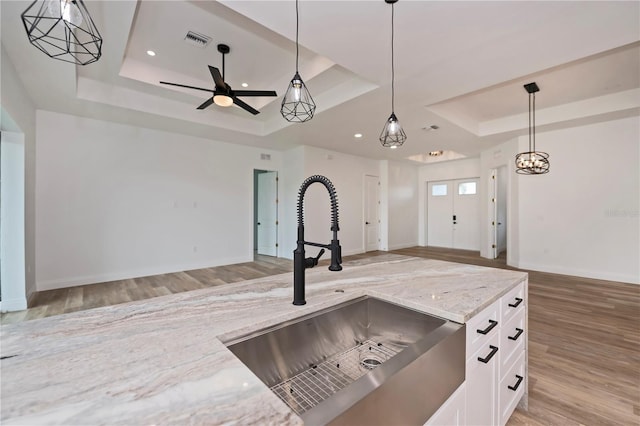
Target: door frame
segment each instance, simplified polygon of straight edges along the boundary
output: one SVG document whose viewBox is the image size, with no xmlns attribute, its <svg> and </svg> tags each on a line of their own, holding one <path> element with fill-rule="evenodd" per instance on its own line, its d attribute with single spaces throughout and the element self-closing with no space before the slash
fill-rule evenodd
<svg viewBox="0 0 640 426">
<path fill-rule="evenodd" d="M 378 231 L 378 240 L 376 243 L 376 250 L 381 250 L 381 194 L 380 196 L 381 184 L 380 177 L 375 175 L 365 174 L 363 176 L 363 191 L 362 226 L 362 238 L 363 252 L 368 252 L 367 245 L 367 240 L 366 217 L 368 202 L 368 197 L 366 187 L 367 178 L 375 178 L 377 181 L 377 188 L 376 192 L 377 202 L 377 211 L 378 221 L 377 225 Z"/>
<path fill-rule="evenodd" d="M 0 311 L 4 312 L 19 311 L 27 309 L 26 282 L 25 221 L 25 140 L 24 133 L 0 131 L 0 205 Z"/>
<path fill-rule="evenodd" d="M 428 248 L 428 226 L 429 216 L 428 212 L 429 204 L 429 184 L 439 182 L 446 182 L 450 181 L 452 182 L 464 180 L 478 179 L 477 188 L 477 196 L 480 197 L 481 195 L 482 176 L 468 176 L 466 177 L 456 177 L 441 179 L 426 180 L 424 190 L 425 199 L 424 204 L 424 246 Z M 480 239 L 479 246 L 481 250 L 482 247 L 482 226 L 480 218 L 478 224 L 479 225 Z M 479 204 L 480 212 L 482 208 L 481 198 L 479 198 Z"/>
<path fill-rule="evenodd" d="M 514 171 L 509 164 L 502 163 L 498 163 L 486 170 L 487 181 L 486 190 L 486 204 L 487 220 L 486 224 L 487 228 L 486 234 L 487 238 L 485 248 L 488 255 L 484 258 L 493 259 L 498 258 L 493 256 L 493 236 L 494 228 L 492 225 L 492 212 L 494 208 L 494 204 L 492 201 L 492 187 L 493 183 L 491 177 L 494 172 L 496 173 L 496 192 L 501 170 L 504 175 L 506 192 L 504 201 L 505 209 L 506 225 L 505 229 L 506 237 L 506 264 L 512 266 L 511 258 L 514 254 L 512 248 L 512 238 L 517 229 L 517 225 L 514 229 L 514 219 L 512 216 L 517 209 L 517 205 L 512 208 L 512 191 L 515 184 L 514 179 L 516 175 Z M 495 243 L 497 251 L 497 240 L 498 236 L 496 235 Z M 497 216 L 497 203 L 495 203 L 496 213 Z"/>
<path fill-rule="evenodd" d="M 257 169 L 258 168 L 252 170 L 253 176 L 253 221 L 252 225 L 253 231 L 253 256 L 257 255 L 258 245 L 258 231 L 257 227 L 258 217 L 258 210 L 259 206 L 258 199 L 259 188 L 258 179 L 258 174 L 269 172 L 276 172 L 276 244 L 275 257 L 280 257 L 279 242 L 280 235 L 279 222 L 279 170 Z"/>
<path fill-rule="evenodd" d="M 498 248 L 497 223 L 498 219 L 497 210 L 498 186 L 498 168 L 492 168 L 489 172 L 488 187 L 488 195 L 489 203 L 488 201 L 489 233 L 489 252 L 492 259 L 496 259 L 498 256 Z"/>
</svg>

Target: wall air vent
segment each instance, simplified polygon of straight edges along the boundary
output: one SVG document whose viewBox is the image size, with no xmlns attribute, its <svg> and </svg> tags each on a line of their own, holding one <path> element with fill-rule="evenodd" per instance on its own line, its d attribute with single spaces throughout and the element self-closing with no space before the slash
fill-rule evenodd
<svg viewBox="0 0 640 426">
<path fill-rule="evenodd" d="M 188 31 L 184 39 L 187 43 L 197 47 L 202 48 L 206 47 L 211 41 L 211 37 L 198 33 L 192 31 Z"/>
</svg>

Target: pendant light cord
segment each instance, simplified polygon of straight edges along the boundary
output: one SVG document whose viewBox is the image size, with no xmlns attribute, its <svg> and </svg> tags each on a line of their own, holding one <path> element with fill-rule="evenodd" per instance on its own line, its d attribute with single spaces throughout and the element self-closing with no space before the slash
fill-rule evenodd
<svg viewBox="0 0 640 426">
<path fill-rule="evenodd" d="M 529 153 L 533 152 L 532 145 L 533 126 L 532 125 L 535 121 L 535 120 L 531 118 L 533 117 L 534 111 L 532 115 L 532 104 L 535 105 L 535 94 L 530 92 L 529 97 L 529 112 L 528 116 L 529 122 Z"/>
<path fill-rule="evenodd" d="M 529 152 L 531 152 L 531 143 L 532 137 L 531 133 L 532 129 L 532 125 L 531 127 L 532 122 L 531 115 L 532 117 L 531 110 L 531 99 L 532 95 L 530 94 L 529 93 L 528 106 L 528 142 Z"/>
<path fill-rule="evenodd" d="M 299 48 L 298 44 L 299 24 L 299 19 L 298 4 L 298 0 L 296 0 L 296 73 L 298 73 L 298 68 Z"/>
<path fill-rule="evenodd" d="M 394 83 L 395 79 L 394 60 L 394 2 L 390 5 L 392 6 L 391 33 L 391 56 L 392 56 L 391 60 L 392 82 L 392 114 L 394 113 L 395 95 L 395 90 Z"/>
<path fill-rule="evenodd" d="M 537 94 L 533 93 L 533 126 L 531 132 L 533 135 L 533 150 L 529 149 L 529 151 L 531 151 L 535 152 L 536 148 L 536 95 Z"/>
</svg>

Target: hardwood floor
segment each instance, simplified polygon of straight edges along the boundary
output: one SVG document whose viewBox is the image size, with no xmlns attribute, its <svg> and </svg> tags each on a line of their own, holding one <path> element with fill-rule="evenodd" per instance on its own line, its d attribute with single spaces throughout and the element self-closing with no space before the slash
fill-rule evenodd
<svg viewBox="0 0 640 426">
<path fill-rule="evenodd" d="M 509 426 L 530 425 L 640 425 L 640 286 L 607 281 L 529 271 L 529 412 L 516 411 L 509 422 Z M 191 290 L 291 271 L 291 261 L 260 256 L 255 262 L 57 290 L 38 293 L 33 307 L 26 311 L 1 315 L 3 323 L 26 320 Z M 508 269 L 504 257 L 494 260 L 482 259 L 477 252 L 419 247 L 394 251 L 393 253 Z M 361 255 L 345 257 L 345 261 L 370 257 L 383 252 L 372 252 Z"/>
<path fill-rule="evenodd" d="M 292 270 L 291 260 L 274 258 L 266 256 L 258 256 L 254 262 L 245 263 L 130 279 L 40 292 L 32 299 L 31 307 L 25 311 L 2 314 L 2 324 L 47 317 L 76 311 L 111 305 L 193 290 L 288 272 Z"/>
</svg>

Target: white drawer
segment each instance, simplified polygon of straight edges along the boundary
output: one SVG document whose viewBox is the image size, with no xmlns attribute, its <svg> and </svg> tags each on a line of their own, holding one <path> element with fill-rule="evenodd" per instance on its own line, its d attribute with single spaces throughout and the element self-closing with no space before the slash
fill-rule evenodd
<svg viewBox="0 0 640 426">
<path fill-rule="evenodd" d="M 501 311 L 501 315 L 500 319 L 503 324 L 506 323 L 517 313 L 525 310 L 526 300 L 525 287 L 524 283 L 522 283 L 510 291 L 500 299 Z"/>
<path fill-rule="evenodd" d="M 499 389 L 500 425 L 505 425 L 523 395 L 527 385 L 527 380 L 525 374 L 525 352 L 523 350 L 509 371 L 505 374 L 500 383 Z"/>
<path fill-rule="evenodd" d="M 475 316 L 467 322 L 466 356 L 467 360 L 471 356 L 483 345 L 488 346 L 486 343 L 495 335 L 497 334 L 500 327 L 498 323 L 500 314 L 499 311 L 500 305 L 498 300 Z"/>
<path fill-rule="evenodd" d="M 527 337 L 525 310 L 520 310 L 506 323 L 501 324 L 500 339 L 500 365 L 501 377 L 503 377 L 502 373 L 507 371 L 515 361 L 518 356 L 520 351 L 524 350 L 525 344 Z"/>
</svg>

